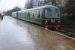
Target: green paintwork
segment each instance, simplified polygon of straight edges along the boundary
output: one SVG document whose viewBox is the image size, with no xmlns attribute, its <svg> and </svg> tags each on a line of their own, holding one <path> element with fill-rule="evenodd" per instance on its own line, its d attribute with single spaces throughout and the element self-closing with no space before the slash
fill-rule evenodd
<svg viewBox="0 0 75 50">
<path fill-rule="evenodd" d="M 30 21 L 35 23 L 39 25 L 42 25 L 43 24 L 43 20 L 41 19 L 36 19 L 32 18 L 34 19 L 30 19 Z"/>
<path fill-rule="evenodd" d="M 43 20 L 41 19 L 35 19 L 33 20 L 37 23 L 36 24 L 42 25 L 43 24 Z"/>
</svg>

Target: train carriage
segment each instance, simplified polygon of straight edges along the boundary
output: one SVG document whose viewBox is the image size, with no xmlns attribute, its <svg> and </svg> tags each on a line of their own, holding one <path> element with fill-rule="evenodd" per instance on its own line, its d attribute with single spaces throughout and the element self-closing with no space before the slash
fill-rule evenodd
<svg viewBox="0 0 75 50">
<path fill-rule="evenodd" d="M 18 17 L 20 19 L 24 20 L 37 24 L 46 28 L 53 29 L 59 29 L 61 25 L 60 24 L 60 11 L 58 7 L 50 5 L 45 5 L 47 6 L 43 6 L 36 8 L 29 9 L 18 11 L 19 12 L 14 12 L 13 11 L 12 16 Z"/>
</svg>

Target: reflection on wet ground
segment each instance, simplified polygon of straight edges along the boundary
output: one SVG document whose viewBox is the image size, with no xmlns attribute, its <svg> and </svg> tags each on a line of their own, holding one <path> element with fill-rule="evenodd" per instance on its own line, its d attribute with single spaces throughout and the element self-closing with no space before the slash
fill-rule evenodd
<svg viewBox="0 0 75 50">
<path fill-rule="evenodd" d="M 26 50 L 24 49 L 29 50 L 36 50 L 33 42 L 26 29 L 25 31 L 23 28 L 19 27 L 19 25 L 17 25 L 17 21 L 15 19 L 5 16 L 3 20 L 1 21 L 0 26 L 0 50 Z"/>
<path fill-rule="evenodd" d="M 17 20 L 8 16 L 5 16 L 3 20 L 2 22 L 1 20 L 0 27 L 0 49 L 3 50 L 75 50 L 75 42 L 74 44 L 75 40 L 70 39 L 65 37 L 58 34 L 56 34 L 60 32 L 48 31 L 40 27 L 33 24 L 28 23 L 23 21 Z"/>
</svg>

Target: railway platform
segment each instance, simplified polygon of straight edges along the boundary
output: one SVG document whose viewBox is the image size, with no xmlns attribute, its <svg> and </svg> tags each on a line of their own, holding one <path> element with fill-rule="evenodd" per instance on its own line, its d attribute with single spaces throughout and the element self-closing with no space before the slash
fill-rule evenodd
<svg viewBox="0 0 75 50">
<path fill-rule="evenodd" d="M 64 36 L 58 34 L 56 34 L 60 32 L 49 31 L 43 28 L 33 24 L 27 22 L 12 18 L 13 17 L 8 16 L 4 16 L 3 20 L 0 20 L 0 50 L 75 50 L 75 40 L 70 39 Z"/>
</svg>

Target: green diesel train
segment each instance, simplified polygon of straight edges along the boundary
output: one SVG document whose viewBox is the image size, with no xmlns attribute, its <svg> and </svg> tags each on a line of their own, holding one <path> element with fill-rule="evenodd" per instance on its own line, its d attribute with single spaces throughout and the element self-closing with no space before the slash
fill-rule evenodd
<svg viewBox="0 0 75 50">
<path fill-rule="evenodd" d="M 45 5 L 47 6 L 43 6 L 35 8 L 23 10 L 15 12 L 12 13 L 12 17 L 13 17 L 23 20 L 31 22 L 37 24 L 46 28 L 53 29 L 59 29 L 60 27 L 60 11 L 58 7 L 50 5 Z"/>
</svg>

